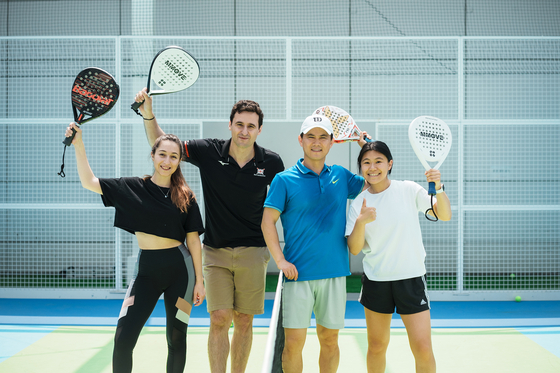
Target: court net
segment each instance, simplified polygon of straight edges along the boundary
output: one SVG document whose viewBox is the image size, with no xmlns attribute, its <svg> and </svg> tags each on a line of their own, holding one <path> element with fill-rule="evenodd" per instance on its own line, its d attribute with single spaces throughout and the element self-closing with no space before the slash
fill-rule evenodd
<svg viewBox="0 0 560 373">
<path fill-rule="evenodd" d="M 261 373 L 282 373 L 282 354 L 284 346 L 284 330 L 282 324 L 282 299 L 283 277 L 282 271 L 280 271 L 276 290 L 269 329 L 269 331 L 263 364 Z"/>
</svg>

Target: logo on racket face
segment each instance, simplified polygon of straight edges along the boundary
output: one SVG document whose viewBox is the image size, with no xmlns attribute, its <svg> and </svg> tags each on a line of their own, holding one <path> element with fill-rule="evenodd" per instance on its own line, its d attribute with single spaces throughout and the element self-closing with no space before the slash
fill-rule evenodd
<svg viewBox="0 0 560 373">
<path fill-rule="evenodd" d="M 432 138 L 434 139 L 443 141 L 444 140 L 444 136 L 439 134 L 432 133 L 421 131 L 419 132 L 420 136 L 425 137 Z"/>
<path fill-rule="evenodd" d="M 104 105 L 108 105 L 110 104 L 115 100 L 108 98 L 107 98 L 87 90 L 83 88 L 76 84 L 72 90 L 74 92 L 82 96 L 88 97 L 92 100 Z"/>
<path fill-rule="evenodd" d="M 182 80 L 186 80 L 187 79 L 186 75 L 181 72 L 181 69 L 177 68 L 171 61 L 167 60 L 165 61 L 165 65 L 169 67 L 172 72 L 175 73 L 176 76 Z"/>
</svg>

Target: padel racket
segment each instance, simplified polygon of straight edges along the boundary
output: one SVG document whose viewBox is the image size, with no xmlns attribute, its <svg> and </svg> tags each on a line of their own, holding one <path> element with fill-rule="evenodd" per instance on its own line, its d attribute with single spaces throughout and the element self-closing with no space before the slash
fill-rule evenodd
<svg viewBox="0 0 560 373">
<path fill-rule="evenodd" d="M 409 140 L 412 147 L 418 158 L 426 170 L 439 168 L 446 158 L 452 146 L 452 134 L 447 124 L 440 119 L 434 117 L 424 116 L 419 116 L 410 123 L 408 131 Z M 428 194 L 432 195 L 436 195 L 435 182 L 429 182 Z M 429 162 L 438 162 L 434 167 L 430 167 Z"/>
<path fill-rule="evenodd" d="M 120 89 L 113 77 L 107 72 L 101 69 L 92 67 L 82 70 L 75 78 L 71 94 L 74 121 L 79 125 L 101 116 L 108 112 L 115 104 L 119 98 Z M 70 146 L 74 137 L 76 131 L 74 129 L 71 137 L 66 137 L 63 142 L 66 146 Z"/>
<path fill-rule="evenodd" d="M 325 116 L 331 120 L 333 128 L 333 138 L 336 143 L 341 143 L 349 141 L 359 141 L 361 136 L 361 131 L 356 124 L 351 116 L 344 110 L 334 106 L 322 106 L 314 111 L 314 115 L 321 115 Z M 372 140 L 365 137 L 364 139 L 368 142 L 372 142 Z"/>
<path fill-rule="evenodd" d="M 98 68 L 93 67 L 82 70 L 75 78 L 71 93 L 72 105 L 74 121 L 79 125 L 101 116 L 108 112 L 117 102 L 120 92 L 120 88 L 112 76 L 107 72 Z M 70 137 L 66 137 L 63 141 L 64 146 L 61 169 L 58 175 L 65 178 L 64 167 L 64 163 L 66 148 L 72 144 L 76 131 L 72 129 L 73 133 Z"/>
<path fill-rule="evenodd" d="M 190 87 L 196 82 L 200 74 L 198 62 L 185 50 L 177 46 L 169 46 L 160 51 L 154 58 L 150 68 L 147 85 L 148 96 L 167 94 L 181 91 Z M 139 116 L 141 114 L 138 109 L 143 103 L 143 102 L 135 102 L 130 106 Z"/>
</svg>

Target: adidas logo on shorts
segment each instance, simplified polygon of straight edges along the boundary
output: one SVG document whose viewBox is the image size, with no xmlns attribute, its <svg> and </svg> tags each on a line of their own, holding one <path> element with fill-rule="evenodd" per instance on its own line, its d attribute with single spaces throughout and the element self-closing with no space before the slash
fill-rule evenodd
<svg viewBox="0 0 560 373">
<path fill-rule="evenodd" d="M 427 303 L 423 298 L 422 301 L 420 303 L 421 306 L 427 304 Z"/>
</svg>

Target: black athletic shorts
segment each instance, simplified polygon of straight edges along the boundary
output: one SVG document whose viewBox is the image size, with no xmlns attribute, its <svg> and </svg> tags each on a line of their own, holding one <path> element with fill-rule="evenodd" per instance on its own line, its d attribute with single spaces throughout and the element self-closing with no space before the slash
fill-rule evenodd
<svg viewBox="0 0 560 373">
<path fill-rule="evenodd" d="M 430 309 L 430 303 L 427 292 L 426 275 L 418 277 L 402 280 L 381 282 L 369 280 L 364 273 L 362 276 L 362 287 L 359 299 L 360 303 L 369 310 L 379 313 L 391 314 L 395 312 L 395 307 L 398 314 L 413 314 L 428 310 Z"/>
</svg>

